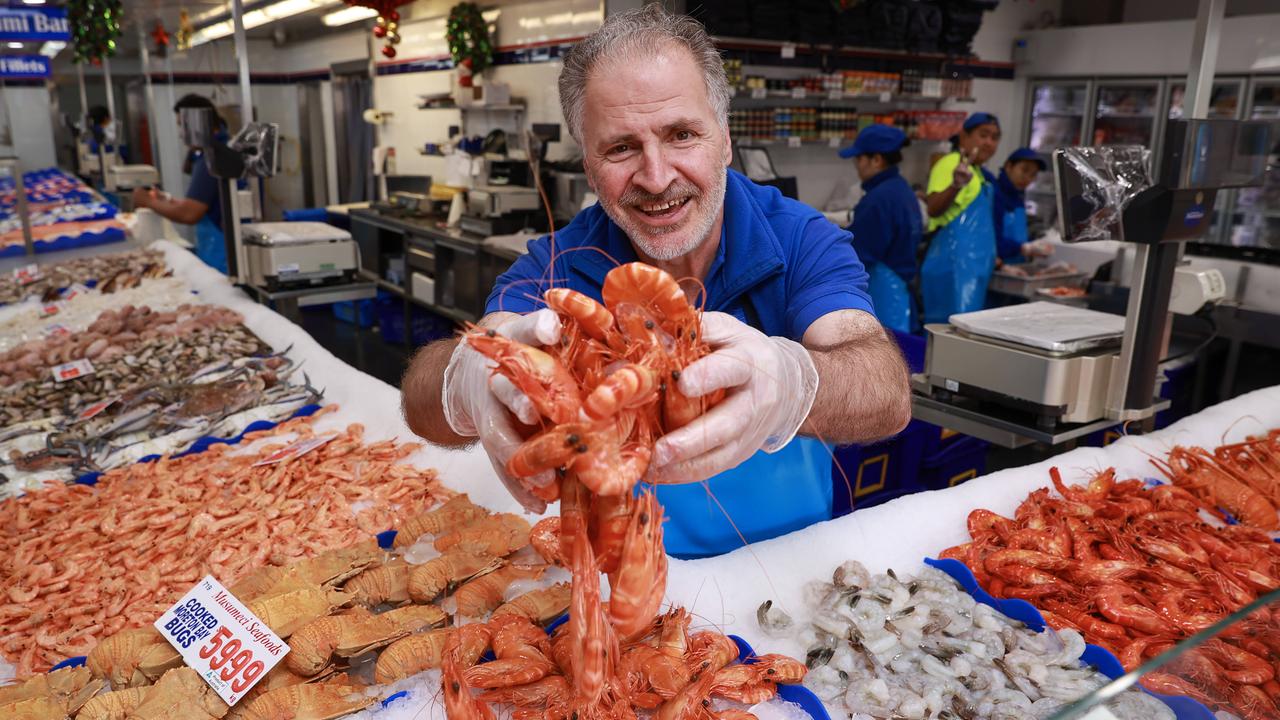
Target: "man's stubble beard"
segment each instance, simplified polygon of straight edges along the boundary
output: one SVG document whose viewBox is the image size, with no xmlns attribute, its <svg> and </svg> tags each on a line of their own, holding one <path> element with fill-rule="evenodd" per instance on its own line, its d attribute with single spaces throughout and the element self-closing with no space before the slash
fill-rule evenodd
<svg viewBox="0 0 1280 720">
<path fill-rule="evenodd" d="M 723 169 L 708 192 L 699 194 L 690 201 L 697 204 L 696 210 L 702 215 L 688 219 L 682 227 L 658 232 L 632 221 L 623 203 L 608 203 L 601 199 L 601 206 L 612 221 L 620 227 L 640 253 L 654 260 L 667 261 L 684 256 L 702 245 L 721 213 L 727 188 L 727 169 Z M 653 242 L 676 233 L 687 233 L 687 237 L 677 244 Z"/>
</svg>

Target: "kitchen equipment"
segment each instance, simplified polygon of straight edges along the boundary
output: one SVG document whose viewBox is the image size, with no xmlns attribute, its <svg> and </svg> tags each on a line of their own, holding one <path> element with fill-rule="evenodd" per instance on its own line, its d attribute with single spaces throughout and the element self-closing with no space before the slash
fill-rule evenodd
<svg viewBox="0 0 1280 720">
<path fill-rule="evenodd" d="M 250 283 L 273 291 L 288 287 L 307 286 L 352 279 L 358 267 L 358 252 L 351 235 L 345 230 L 321 222 L 272 222 L 247 224 L 241 226 Z"/>
<path fill-rule="evenodd" d="M 552 171 L 552 175 L 554 179 L 555 197 L 554 214 L 558 219 L 569 220 L 576 216 L 582 208 L 583 202 L 587 194 L 592 192 L 585 173 L 580 172 Z"/>
<path fill-rule="evenodd" d="M 495 218 L 514 212 L 537 210 L 540 206 L 540 199 L 536 190 L 528 187 L 484 185 L 468 190 L 467 215 L 482 218 Z"/>
</svg>

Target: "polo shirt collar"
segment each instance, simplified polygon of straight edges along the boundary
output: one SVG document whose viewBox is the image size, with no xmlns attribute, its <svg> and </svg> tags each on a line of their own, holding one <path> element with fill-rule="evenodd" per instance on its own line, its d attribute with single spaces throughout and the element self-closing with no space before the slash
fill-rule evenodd
<svg viewBox="0 0 1280 720">
<path fill-rule="evenodd" d="M 722 310 L 731 304 L 742 294 L 766 278 L 783 271 L 785 263 L 781 245 L 766 217 L 750 194 L 749 181 L 737 171 L 728 170 L 724 207 L 724 220 L 716 254 L 704 282 L 707 294 L 705 310 Z M 629 238 L 604 212 L 603 242 L 598 244 L 605 254 L 586 250 L 575 251 L 570 262 L 572 269 L 598 287 L 602 287 L 606 274 L 616 266 L 638 260 Z"/>
<path fill-rule="evenodd" d="M 861 184 L 864 193 L 868 193 L 873 189 L 891 179 L 900 177 L 900 172 L 897 165 L 893 165 L 878 173 Z"/>
</svg>

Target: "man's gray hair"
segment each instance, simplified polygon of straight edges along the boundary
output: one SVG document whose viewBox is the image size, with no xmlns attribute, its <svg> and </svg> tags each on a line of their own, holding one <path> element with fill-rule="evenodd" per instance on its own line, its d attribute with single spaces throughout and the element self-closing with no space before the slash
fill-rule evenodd
<svg viewBox="0 0 1280 720">
<path fill-rule="evenodd" d="M 560 102 L 570 133 L 578 142 L 582 142 L 582 126 L 586 86 L 596 68 L 609 60 L 649 58 L 666 44 L 674 43 L 686 48 L 702 71 L 708 97 L 721 125 L 727 128 L 730 91 L 721 56 L 702 24 L 688 15 L 668 13 L 659 1 L 641 8 L 625 11 L 607 18 L 600 28 L 585 38 L 567 54 L 559 79 Z"/>
</svg>

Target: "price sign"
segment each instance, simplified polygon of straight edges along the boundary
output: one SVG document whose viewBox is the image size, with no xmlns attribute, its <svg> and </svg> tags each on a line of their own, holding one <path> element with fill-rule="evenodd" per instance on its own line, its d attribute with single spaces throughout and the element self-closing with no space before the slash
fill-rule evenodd
<svg viewBox="0 0 1280 720">
<path fill-rule="evenodd" d="M 80 283 L 74 283 L 60 292 L 64 300 L 70 300 L 79 295 L 86 294 L 90 291 L 88 287 Z"/>
<path fill-rule="evenodd" d="M 254 467 L 272 464 L 296 458 L 326 444 L 336 438 L 338 434 L 331 434 L 299 441 L 278 450 L 267 457 L 254 463 Z"/>
<path fill-rule="evenodd" d="M 752 88 L 751 93 L 751 99 L 764 99 L 768 97 L 768 92 L 766 88 L 756 87 L 758 88 Z"/>
<path fill-rule="evenodd" d="M 74 361 L 55 366 L 51 370 L 54 380 L 59 383 L 72 380 L 92 374 L 96 371 L 88 359 L 80 359 Z"/>
<path fill-rule="evenodd" d="M 780 54 L 781 52 L 781 58 L 786 59 L 792 59 L 796 57 L 796 45 L 793 43 L 786 43 L 781 46 Z"/>
<path fill-rule="evenodd" d="M 791 136 L 787 138 L 787 143 L 789 148 L 797 148 L 801 147 L 802 141 L 799 136 Z"/>
<path fill-rule="evenodd" d="M 40 279 L 41 275 L 38 265 L 33 263 L 13 269 L 13 275 L 19 285 L 26 285 Z"/>
<path fill-rule="evenodd" d="M 77 414 L 76 418 L 77 422 L 82 422 L 93 418 L 100 414 L 113 404 L 120 400 L 120 396 L 115 396 L 94 403 L 88 406 Z"/>
<path fill-rule="evenodd" d="M 71 330 L 64 325 L 56 323 L 45 327 L 43 331 L 43 335 L 48 338 L 56 338 L 72 334 Z"/>
<path fill-rule="evenodd" d="M 289 647 L 277 635 L 211 576 L 206 576 L 153 624 L 155 628 L 178 650 L 186 664 L 197 672 L 228 705 L 234 705 L 269 671 L 289 652 Z"/>
<path fill-rule="evenodd" d="M 62 308 L 62 302 L 52 302 L 43 304 L 42 303 L 40 314 L 41 317 L 49 317 L 58 314 Z"/>
<path fill-rule="evenodd" d="M 829 140 L 829 147 L 834 148 L 839 148 L 842 143 L 842 138 L 838 137 L 831 137 Z"/>
<path fill-rule="evenodd" d="M 806 89 L 803 87 L 792 87 L 791 90 L 791 99 L 806 99 Z"/>
<path fill-rule="evenodd" d="M 886 91 L 879 94 L 879 101 L 883 103 L 887 103 L 891 101 L 891 93 Z"/>
<path fill-rule="evenodd" d="M 828 94 L 828 99 L 834 101 L 838 101 L 843 100 L 844 94 L 842 90 L 830 90 Z"/>
</svg>

